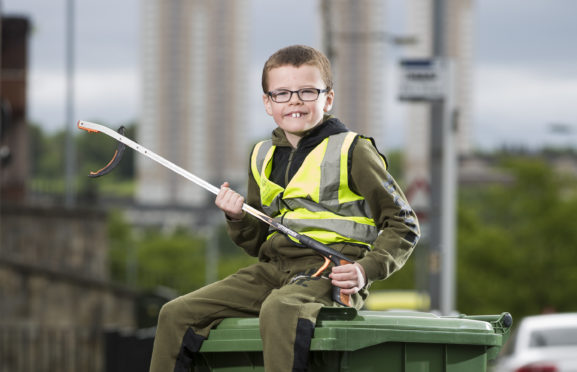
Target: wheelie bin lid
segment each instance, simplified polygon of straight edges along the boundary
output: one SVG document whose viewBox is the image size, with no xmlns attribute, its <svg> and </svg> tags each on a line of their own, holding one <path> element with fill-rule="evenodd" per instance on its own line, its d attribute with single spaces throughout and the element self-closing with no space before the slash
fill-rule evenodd
<svg viewBox="0 0 577 372">
<path fill-rule="evenodd" d="M 318 317 L 310 350 L 352 351 L 387 342 L 482 345 L 499 350 L 507 338 L 513 322 L 510 313 L 494 315 L 469 316 L 465 315 L 441 316 L 426 312 L 404 311 L 357 311 L 353 308 L 327 307 L 322 310 Z M 205 341 L 201 350 L 205 352 L 232 351 L 262 351 L 258 318 L 230 318 L 222 321 L 211 333 L 209 339 Z"/>
</svg>

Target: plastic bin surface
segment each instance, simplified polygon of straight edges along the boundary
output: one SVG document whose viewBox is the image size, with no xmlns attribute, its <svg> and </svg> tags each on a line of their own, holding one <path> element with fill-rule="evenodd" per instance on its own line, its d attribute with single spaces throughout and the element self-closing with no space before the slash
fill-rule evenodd
<svg viewBox="0 0 577 372">
<path fill-rule="evenodd" d="M 486 371 L 488 361 L 495 358 L 508 336 L 512 321 L 508 312 L 498 315 L 441 317 L 431 313 L 399 311 L 358 311 L 348 308 L 324 308 L 319 315 L 311 347 L 309 371 L 352 371 L 356 372 L 373 371 L 433 372 L 438 371 Z M 262 347 L 258 318 L 231 318 L 225 320 L 213 330 L 203 345 L 196 360 L 198 365 L 194 371 L 264 371 L 262 360 Z"/>
</svg>

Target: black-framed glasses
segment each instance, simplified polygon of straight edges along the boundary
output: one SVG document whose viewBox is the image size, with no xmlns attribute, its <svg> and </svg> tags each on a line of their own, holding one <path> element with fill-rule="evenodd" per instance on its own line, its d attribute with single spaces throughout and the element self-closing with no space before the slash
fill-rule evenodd
<svg viewBox="0 0 577 372">
<path fill-rule="evenodd" d="M 285 103 L 290 101 L 294 92 L 295 92 L 300 100 L 305 102 L 316 101 L 321 93 L 325 93 L 329 92 L 329 88 L 322 89 L 312 88 L 304 88 L 294 91 L 284 89 L 274 90 L 267 93 L 272 100 L 277 103 Z"/>
</svg>

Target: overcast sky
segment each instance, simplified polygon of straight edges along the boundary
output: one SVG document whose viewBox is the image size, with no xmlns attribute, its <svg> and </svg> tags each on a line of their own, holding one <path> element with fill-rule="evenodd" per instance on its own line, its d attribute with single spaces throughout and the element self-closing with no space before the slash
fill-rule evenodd
<svg viewBox="0 0 577 372">
<path fill-rule="evenodd" d="M 577 48 L 572 37 L 577 34 L 577 0 L 476 0 L 475 5 L 475 46 L 473 145 L 485 149 L 508 145 L 536 147 L 544 145 L 577 143 Z M 138 119 L 140 102 L 139 59 L 139 0 L 76 1 L 76 50 L 75 119 L 101 121 L 115 126 Z M 30 39 L 29 103 L 28 118 L 49 130 L 63 129 L 65 124 L 65 0 L 2 0 L 2 11 L 8 15 L 25 15 L 29 17 L 33 28 Z M 269 55 L 282 46 L 299 42 L 320 47 L 317 1 L 307 0 L 250 0 L 251 82 L 247 90 L 251 100 L 251 112 L 246 121 L 254 124 L 268 119 L 261 108 L 259 69 Z M 396 91 L 387 92 L 387 148 L 402 147 L 405 105 L 395 100 Z M 404 0 L 388 0 L 388 32 L 404 34 Z M 548 131 L 551 123 L 565 123 L 575 131 L 561 136 Z M 402 50 L 391 47 L 386 62 L 392 66 L 402 55 Z M 285 27 L 286 37 L 270 37 L 272 27 Z M 394 69 L 389 69 L 388 76 L 394 79 Z"/>
</svg>

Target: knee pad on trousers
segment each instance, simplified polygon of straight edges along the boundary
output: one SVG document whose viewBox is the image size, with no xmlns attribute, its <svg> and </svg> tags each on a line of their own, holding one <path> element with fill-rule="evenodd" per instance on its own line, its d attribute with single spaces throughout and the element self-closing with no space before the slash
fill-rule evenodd
<svg viewBox="0 0 577 372">
<path fill-rule="evenodd" d="M 294 355 L 293 372 L 308 371 L 308 361 L 311 343 L 312 338 L 314 333 L 314 324 L 310 320 L 306 319 L 299 318 L 297 324 L 296 336 L 295 340 L 294 349 Z"/>
<path fill-rule="evenodd" d="M 189 328 L 183 337 L 181 347 L 177 359 L 175 367 L 174 372 L 189 372 L 192 366 L 194 358 L 194 353 L 198 352 L 201 347 L 203 342 L 206 338 L 202 336 L 195 334 L 193 330 Z"/>
</svg>

